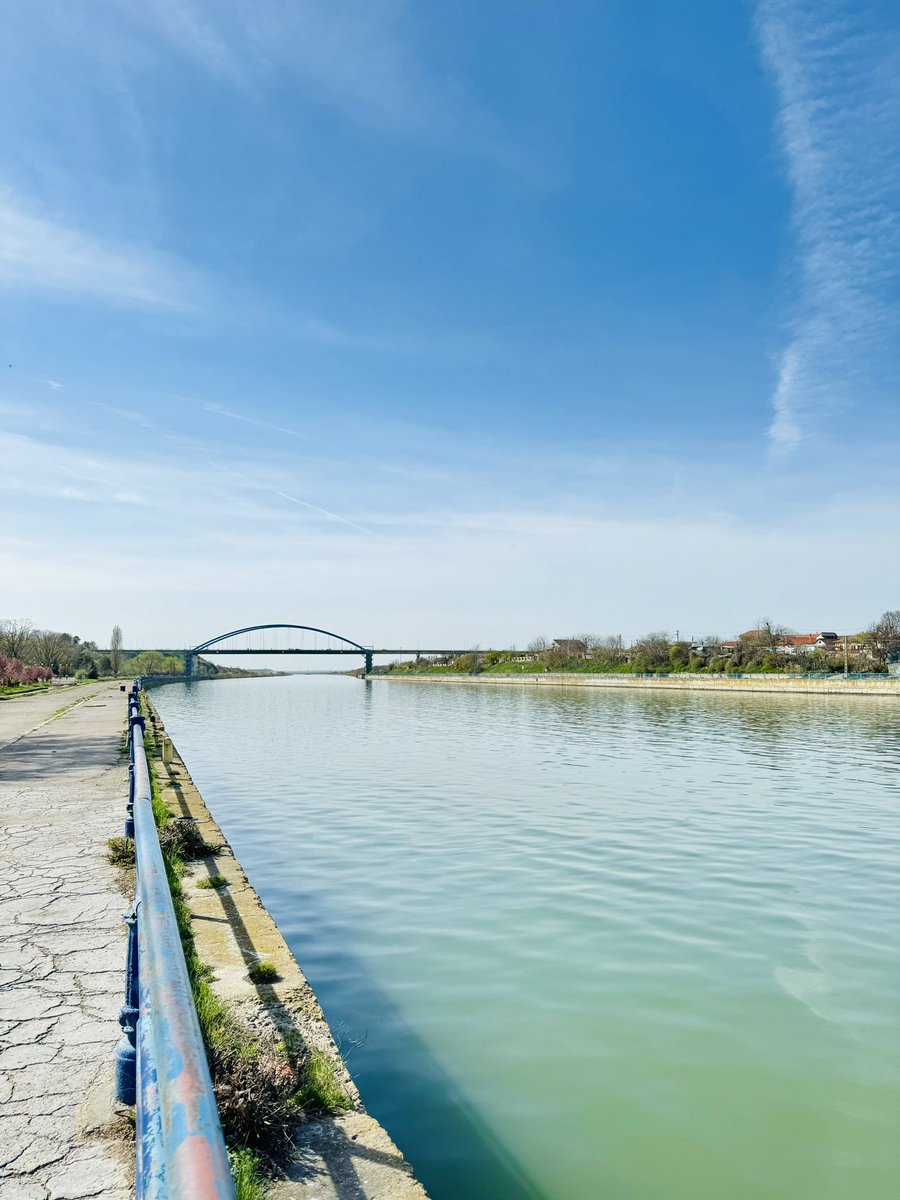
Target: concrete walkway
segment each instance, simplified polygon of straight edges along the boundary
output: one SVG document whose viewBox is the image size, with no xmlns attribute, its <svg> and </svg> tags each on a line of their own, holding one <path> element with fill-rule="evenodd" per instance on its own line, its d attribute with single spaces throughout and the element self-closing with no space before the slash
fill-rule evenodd
<svg viewBox="0 0 900 1200">
<path fill-rule="evenodd" d="M 111 1091 L 114 1052 L 119 1034 L 117 1017 L 122 998 L 125 933 L 122 916 L 126 901 L 116 887 L 116 873 L 104 859 L 105 838 L 122 833 L 128 769 L 120 752 L 126 700 L 115 682 L 0 702 L 0 1194 L 4 1200 L 125 1200 L 133 1194 L 133 1152 L 124 1123 L 114 1124 Z M 55 709 L 79 700 L 76 706 L 53 719 Z"/>
<path fill-rule="evenodd" d="M 0 750 L 54 717 L 59 709 L 69 707 L 107 690 L 111 685 L 105 683 L 91 682 L 69 686 L 56 686 L 42 692 L 0 697 Z"/>
</svg>

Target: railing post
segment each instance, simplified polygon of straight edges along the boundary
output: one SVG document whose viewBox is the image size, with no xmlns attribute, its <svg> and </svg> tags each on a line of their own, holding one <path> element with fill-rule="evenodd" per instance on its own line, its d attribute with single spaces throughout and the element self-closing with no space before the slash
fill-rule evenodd
<svg viewBox="0 0 900 1200">
<path fill-rule="evenodd" d="M 125 1001 L 120 1011 L 119 1022 L 122 1029 L 122 1037 L 117 1047 L 115 1066 L 115 1088 L 117 1101 L 127 1105 L 134 1105 L 136 1101 L 137 1053 L 136 1049 L 139 992 L 138 965 L 137 918 L 137 904 L 133 910 L 124 917 L 128 930 L 126 961 Z"/>
<path fill-rule="evenodd" d="M 130 756 L 131 760 L 128 769 L 129 783 L 128 796 L 124 834 L 125 838 L 134 840 L 134 821 L 133 816 L 134 794 L 134 769 L 133 756 Z"/>
</svg>

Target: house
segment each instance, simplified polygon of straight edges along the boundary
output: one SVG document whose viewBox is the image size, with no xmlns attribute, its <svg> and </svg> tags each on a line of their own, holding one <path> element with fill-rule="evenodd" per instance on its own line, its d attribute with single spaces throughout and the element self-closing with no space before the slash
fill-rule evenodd
<svg viewBox="0 0 900 1200">
<path fill-rule="evenodd" d="M 836 632 L 820 632 L 811 634 L 785 634 L 773 635 L 774 645 L 768 647 L 780 654 L 791 655 L 821 651 L 832 651 L 837 648 L 839 639 Z M 768 636 L 764 630 L 749 630 L 740 635 L 740 640 L 753 642 Z M 725 646 L 730 648 L 736 644 L 725 642 Z"/>
<path fill-rule="evenodd" d="M 837 647 L 838 635 L 832 632 L 821 632 L 816 634 L 796 635 L 788 634 L 782 635 L 776 648 L 778 652 L 786 654 L 811 653 L 818 651 L 832 651 Z"/>
<path fill-rule="evenodd" d="M 586 659 L 589 657 L 586 642 L 580 639 L 567 639 L 554 639 L 552 645 L 551 650 L 570 658 L 579 658 Z"/>
</svg>

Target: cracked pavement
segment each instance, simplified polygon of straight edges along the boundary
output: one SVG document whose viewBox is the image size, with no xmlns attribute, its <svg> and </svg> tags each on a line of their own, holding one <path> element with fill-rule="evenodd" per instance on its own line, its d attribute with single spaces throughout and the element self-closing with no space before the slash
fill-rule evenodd
<svg viewBox="0 0 900 1200">
<path fill-rule="evenodd" d="M 54 719 L 35 705 L 32 731 L 7 743 L 0 712 L 0 1192 L 4 1200 L 126 1200 L 133 1195 L 133 1144 L 127 1137 L 127 1123 L 111 1099 L 114 1055 L 120 1032 L 117 1019 L 123 993 L 126 938 L 122 915 L 127 904 L 117 884 L 117 872 L 104 860 L 105 839 L 122 832 L 127 791 L 127 765 L 120 753 L 126 706 L 117 682 L 85 690 L 83 701 Z M 24 696 L 16 705 L 19 725 L 30 721 Z"/>
</svg>

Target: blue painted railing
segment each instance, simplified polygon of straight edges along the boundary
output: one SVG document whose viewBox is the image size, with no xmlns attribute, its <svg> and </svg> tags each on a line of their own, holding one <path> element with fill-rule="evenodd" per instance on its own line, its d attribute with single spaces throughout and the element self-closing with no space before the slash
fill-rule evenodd
<svg viewBox="0 0 900 1200">
<path fill-rule="evenodd" d="M 235 1200 L 233 1183 L 153 813 L 150 771 L 144 747 L 144 722 L 140 706 L 140 681 L 136 682 L 128 698 L 129 794 L 125 834 L 135 842 L 136 896 L 134 909 L 126 918 L 129 927 L 125 1001 L 119 1019 L 124 1034 L 116 1056 L 116 1091 L 119 1102 L 136 1106 L 136 1189 L 138 1200 Z"/>
</svg>

